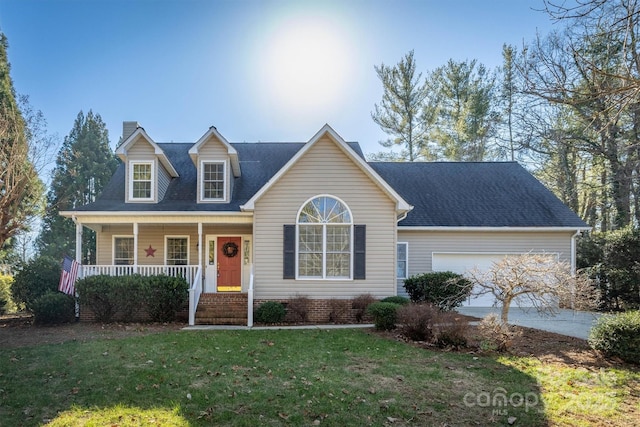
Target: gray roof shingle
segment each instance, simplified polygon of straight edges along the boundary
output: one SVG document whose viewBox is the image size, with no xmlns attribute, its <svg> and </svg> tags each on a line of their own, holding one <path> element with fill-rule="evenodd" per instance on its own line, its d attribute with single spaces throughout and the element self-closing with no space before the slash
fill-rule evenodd
<svg viewBox="0 0 640 427">
<path fill-rule="evenodd" d="M 457 163 L 442 162 L 422 163 L 370 162 L 370 166 L 398 192 L 414 208 L 399 226 L 456 227 L 588 227 L 585 223 L 527 171 L 515 162 Z M 171 180 L 164 199 L 158 203 L 125 203 L 125 167 L 120 164 L 112 179 L 95 202 L 75 209 L 80 212 L 94 211 L 115 212 L 119 211 L 140 212 L 183 211 L 190 212 L 237 211 L 303 147 L 305 143 L 232 143 L 233 147 L 237 150 L 243 176 L 235 179 L 230 203 L 196 203 L 196 169 L 188 153 L 191 143 L 159 143 L 180 176 Z M 358 143 L 348 143 L 358 156 L 365 158 Z"/>
</svg>

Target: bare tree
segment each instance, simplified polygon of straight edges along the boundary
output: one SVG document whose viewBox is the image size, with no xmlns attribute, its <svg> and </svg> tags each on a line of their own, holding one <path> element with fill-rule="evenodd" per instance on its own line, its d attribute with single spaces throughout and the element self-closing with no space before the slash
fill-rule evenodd
<svg viewBox="0 0 640 427">
<path fill-rule="evenodd" d="M 576 309 L 591 309 L 597 306 L 599 299 L 599 292 L 588 276 L 579 272 L 572 274 L 570 266 L 565 262 L 554 260 L 555 256 L 543 253 L 528 253 L 528 254 L 508 256 L 497 262 L 487 271 L 471 270 L 465 274 L 474 285 L 474 295 L 492 294 L 501 306 L 501 321 L 507 325 L 510 306 L 514 302 L 519 306 L 532 306 L 541 314 L 556 314 L 558 309 L 562 306 L 570 307 Z"/>
</svg>

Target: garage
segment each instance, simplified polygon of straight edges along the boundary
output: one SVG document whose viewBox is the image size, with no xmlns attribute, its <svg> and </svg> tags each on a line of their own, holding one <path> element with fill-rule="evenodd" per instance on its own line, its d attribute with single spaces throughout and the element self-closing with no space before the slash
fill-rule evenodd
<svg viewBox="0 0 640 427">
<path fill-rule="evenodd" d="M 475 268 L 485 271 L 491 268 L 494 262 L 498 262 L 507 256 L 517 254 L 493 253 L 433 253 L 432 258 L 432 271 L 450 271 L 455 273 L 462 274 Z M 474 297 L 470 297 L 467 301 L 462 304 L 463 306 L 482 307 L 490 307 L 495 305 L 495 297 L 489 293 Z"/>
</svg>

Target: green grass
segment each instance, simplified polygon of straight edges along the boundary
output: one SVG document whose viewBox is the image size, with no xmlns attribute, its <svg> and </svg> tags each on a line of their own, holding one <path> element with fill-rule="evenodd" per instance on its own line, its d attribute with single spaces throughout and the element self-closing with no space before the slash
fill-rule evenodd
<svg viewBox="0 0 640 427">
<path fill-rule="evenodd" d="M 539 384 L 547 388 L 555 374 L 522 358 L 504 359 L 463 353 L 433 352 L 382 338 L 365 330 L 264 330 L 254 331 L 178 331 L 133 338 L 86 341 L 3 350 L 0 354 L 0 426 L 31 426 L 49 423 L 54 426 L 123 426 L 158 425 L 192 426 L 319 425 L 326 426 L 365 425 L 507 425 L 508 417 L 516 417 L 520 426 L 548 425 L 557 414 L 547 410 L 549 397 L 541 392 Z M 614 391 L 623 382 L 640 380 L 636 372 L 597 384 L 599 394 Z M 511 400 L 501 406 L 501 394 Z M 529 399 L 526 405 L 518 400 L 518 396 Z"/>
</svg>

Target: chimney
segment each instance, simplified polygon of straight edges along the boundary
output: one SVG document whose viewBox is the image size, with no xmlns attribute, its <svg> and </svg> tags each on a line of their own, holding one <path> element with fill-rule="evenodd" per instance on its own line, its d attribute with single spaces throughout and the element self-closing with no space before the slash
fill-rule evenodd
<svg viewBox="0 0 640 427">
<path fill-rule="evenodd" d="M 134 121 L 124 121 L 123 124 L 123 128 L 122 141 L 126 140 L 129 136 L 135 132 L 138 127 L 140 127 L 138 122 Z"/>
</svg>

